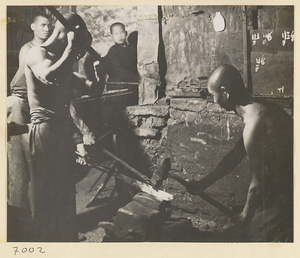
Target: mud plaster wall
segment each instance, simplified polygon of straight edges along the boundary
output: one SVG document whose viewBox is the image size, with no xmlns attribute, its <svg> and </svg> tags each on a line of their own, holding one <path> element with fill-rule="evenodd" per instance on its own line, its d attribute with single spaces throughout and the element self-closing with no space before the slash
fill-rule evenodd
<svg viewBox="0 0 300 258">
<path fill-rule="evenodd" d="M 167 72 L 166 76 L 167 84 L 167 90 L 171 90 L 180 86 L 179 84 L 198 83 L 198 76 L 208 76 L 213 69 L 223 63 L 233 64 L 243 75 L 243 51 L 242 28 L 242 14 L 240 6 L 163 6 L 163 16 L 162 31 L 167 63 Z M 221 13 L 225 19 L 226 23 L 226 29 L 222 32 L 215 32 L 213 28 L 213 19 L 217 11 Z"/>
</svg>

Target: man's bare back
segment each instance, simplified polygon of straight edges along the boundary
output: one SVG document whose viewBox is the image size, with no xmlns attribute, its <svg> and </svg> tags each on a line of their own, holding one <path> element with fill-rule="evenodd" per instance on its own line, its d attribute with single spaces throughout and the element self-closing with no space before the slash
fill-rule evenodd
<svg viewBox="0 0 300 258">
<path fill-rule="evenodd" d="M 249 240 L 258 241 L 292 241 L 293 237 L 293 120 L 281 107 L 274 103 L 267 101 L 254 99 L 250 97 L 244 85 L 242 78 L 237 69 L 230 65 L 221 65 L 213 71 L 208 80 L 208 90 L 213 95 L 214 99 L 220 106 L 228 111 L 235 111 L 243 120 L 245 125 L 242 138 L 237 144 L 233 150 L 229 152 L 213 171 L 199 181 L 190 182 L 186 187 L 191 193 L 204 190 L 210 185 L 233 170 L 241 161 L 246 154 L 249 158 L 250 178 L 250 184 L 248 190 L 247 199 L 242 212 L 237 216 L 236 220 L 242 225 Z"/>
<path fill-rule="evenodd" d="M 246 219 L 247 216 L 251 216 L 261 210 L 276 206 L 280 207 L 287 201 L 285 196 L 290 196 L 290 192 L 292 188 L 293 143 L 292 133 L 293 129 L 293 122 L 290 116 L 275 104 L 270 102 L 262 101 L 257 102 L 253 102 L 241 108 L 237 108 L 237 113 L 242 116 L 245 124 L 243 135 L 244 143 L 247 154 L 249 158 L 250 167 L 250 171 L 252 179 L 250 185 L 248 195 L 248 199 L 242 214 L 242 219 Z"/>
</svg>

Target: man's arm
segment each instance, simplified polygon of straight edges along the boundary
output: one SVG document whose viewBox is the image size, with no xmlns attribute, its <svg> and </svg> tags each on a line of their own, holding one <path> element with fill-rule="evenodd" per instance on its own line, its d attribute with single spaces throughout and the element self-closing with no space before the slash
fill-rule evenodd
<svg viewBox="0 0 300 258">
<path fill-rule="evenodd" d="M 31 48 L 28 44 L 26 44 L 22 46 L 19 53 L 19 67 L 23 64 L 25 63 L 26 57 L 28 53 Z"/>
<path fill-rule="evenodd" d="M 74 100 L 71 100 L 69 111 L 72 118 L 73 122 L 76 126 L 80 132 L 83 136 L 83 143 L 86 145 L 91 145 L 95 143 L 95 138 L 94 134 L 90 131 L 88 127 L 84 122 L 80 115 L 77 113 L 76 108 L 76 104 Z"/>
<path fill-rule="evenodd" d="M 49 85 L 53 84 L 53 81 L 55 77 L 56 72 L 61 68 L 71 55 L 72 51 L 72 46 L 74 38 L 74 32 L 70 32 L 66 35 L 68 35 L 68 43 L 61 57 L 56 62 L 52 64 L 51 60 L 47 58 L 46 54 L 47 54 L 45 49 L 41 47 L 33 47 L 29 52 L 26 58 L 26 64 L 31 70 L 37 79 L 41 81 L 44 84 Z"/>
<path fill-rule="evenodd" d="M 76 144 L 76 149 L 75 153 L 77 154 L 76 163 L 77 163 L 81 165 L 86 165 L 86 159 L 88 155 L 88 154 L 85 148 L 83 141 L 82 135 L 79 130 L 75 125 L 76 124 L 72 124 L 73 132 L 73 139 L 75 146 Z"/>
<path fill-rule="evenodd" d="M 249 158 L 250 172 L 251 179 L 250 184 L 248 191 L 246 203 L 240 217 L 241 222 L 247 222 L 254 215 L 256 211 L 262 208 L 263 197 L 263 193 L 262 189 L 263 187 L 264 163 L 264 136 L 263 123 L 262 118 L 258 117 L 252 120 L 246 124 L 243 134 L 244 138 L 244 142 L 246 151 Z"/>
<path fill-rule="evenodd" d="M 245 150 L 243 137 L 241 137 L 231 151 L 227 153 L 214 170 L 205 176 L 204 177 L 204 178 L 199 181 L 193 181 L 189 182 L 187 186 L 187 190 L 191 193 L 200 192 L 202 192 L 211 185 L 220 179 L 228 174 L 243 160 L 246 155 L 246 151 Z"/>
</svg>

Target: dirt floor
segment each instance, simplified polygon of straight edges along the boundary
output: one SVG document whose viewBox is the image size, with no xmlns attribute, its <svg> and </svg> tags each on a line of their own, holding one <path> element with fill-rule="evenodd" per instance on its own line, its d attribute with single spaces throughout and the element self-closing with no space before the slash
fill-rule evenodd
<svg viewBox="0 0 300 258">
<path fill-rule="evenodd" d="M 113 223 L 112 219 L 116 214 L 117 210 L 124 205 L 117 197 L 117 195 L 114 190 L 115 184 L 114 177 L 108 178 L 108 174 L 94 168 L 85 167 L 87 168 L 80 168 L 77 174 L 76 193 L 76 201 L 79 230 L 82 242 L 102 242 L 105 233 L 105 229 L 112 227 Z M 97 191 L 104 181 L 110 179 L 102 191 L 96 196 Z M 101 164 L 105 167 L 110 167 L 113 163 L 109 161 Z"/>
<path fill-rule="evenodd" d="M 125 206 L 129 202 L 119 197 L 115 190 L 115 180 L 113 176 L 108 179 L 106 174 L 97 169 L 85 167 L 83 170 L 82 167 L 77 175 L 76 193 L 78 224 L 78 229 L 80 233 L 81 242 L 123 241 L 119 240 L 110 239 L 108 235 L 113 225 L 115 217 L 119 208 Z M 227 227 L 221 229 L 212 221 L 202 219 L 195 214 L 183 214 L 183 211 L 178 210 L 171 207 L 170 218 L 164 223 L 162 232 L 158 241 L 165 242 L 173 242 L 177 241 L 182 242 L 241 242 L 243 239 L 240 229 L 229 222 Z M 108 182 L 104 189 L 95 197 L 97 190 L 106 179 Z M 113 166 L 113 162 L 107 161 L 100 164 L 104 167 L 108 168 Z"/>
</svg>

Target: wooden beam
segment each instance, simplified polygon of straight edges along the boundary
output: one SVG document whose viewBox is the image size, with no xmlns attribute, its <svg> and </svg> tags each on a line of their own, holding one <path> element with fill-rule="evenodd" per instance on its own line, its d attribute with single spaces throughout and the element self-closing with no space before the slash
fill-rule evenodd
<svg viewBox="0 0 300 258">
<path fill-rule="evenodd" d="M 248 92 L 252 94 L 251 74 L 251 63 L 250 52 L 249 39 L 248 20 L 248 11 L 247 6 L 243 6 L 241 7 L 243 19 L 242 17 L 243 25 L 243 49 L 244 69 L 244 80 L 245 86 L 248 90 Z"/>
</svg>

